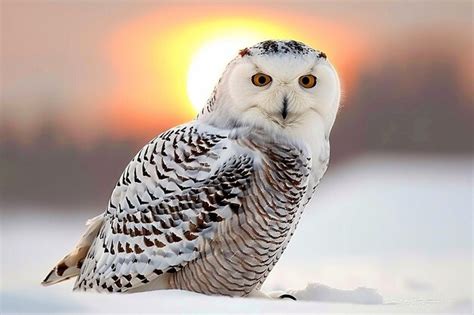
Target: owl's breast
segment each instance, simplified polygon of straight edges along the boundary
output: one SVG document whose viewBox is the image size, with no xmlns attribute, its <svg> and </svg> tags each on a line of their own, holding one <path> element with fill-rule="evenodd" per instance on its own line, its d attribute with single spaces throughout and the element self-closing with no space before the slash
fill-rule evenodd
<svg viewBox="0 0 474 315">
<path fill-rule="evenodd" d="M 182 269 L 171 278 L 171 286 L 175 288 L 183 288 L 208 294 L 218 294 L 246 296 L 262 283 L 278 260 L 287 241 L 296 223 L 298 214 L 307 192 L 312 163 L 310 152 L 301 147 L 293 145 L 260 143 L 251 139 L 245 139 L 241 144 L 260 153 L 260 157 L 256 163 L 253 174 L 243 195 L 239 197 L 239 210 L 235 213 L 220 226 L 217 233 L 211 241 L 202 244 L 199 257 Z"/>
</svg>

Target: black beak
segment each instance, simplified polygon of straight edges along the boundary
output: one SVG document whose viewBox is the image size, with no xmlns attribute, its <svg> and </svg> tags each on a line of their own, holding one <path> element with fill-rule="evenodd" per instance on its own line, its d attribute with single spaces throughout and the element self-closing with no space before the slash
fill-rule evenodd
<svg viewBox="0 0 474 315">
<path fill-rule="evenodd" d="M 283 99 L 283 104 L 281 114 L 283 118 L 283 120 L 284 118 L 285 120 L 288 115 L 288 101 L 286 95 Z"/>
</svg>

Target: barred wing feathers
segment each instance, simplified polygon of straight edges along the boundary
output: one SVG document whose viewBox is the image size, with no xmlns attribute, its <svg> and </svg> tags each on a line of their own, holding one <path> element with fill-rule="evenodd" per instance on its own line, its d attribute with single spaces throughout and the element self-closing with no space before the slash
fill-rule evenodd
<svg viewBox="0 0 474 315">
<path fill-rule="evenodd" d="M 159 288 L 185 289 L 208 294 L 246 295 L 261 285 L 281 255 L 289 239 L 302 210 L 302 205 L 308 194 L 307 188 L 311 174 L 311 156 L 304 145 L 271 139 L 263 133 L 242 128 L 223 130 L 194 122 L 168 130 L 146 145 L 134 158 L 126 168 L 113 191 L 102 225 L 86 256 L 75 285 L 75 290 L 92 290 L 115 292 L 136 291 L 163 281 Z"/>
<path fill-rule="evenodd" d="M 149 282 L 164 273 L 178 270 L 188 262 L 196 258 L 204 241 L 213 237 L 218 223 L 228 218 L 240 208 L 239 198 L 247 188 L 253 167 L 254 153 L 241 147 L 224 132 L 213 129 L 208 131 L 209 127 L 197 127 L 190 124 L 169 130 L 150 142 L 137 154 L 124 171 L 113 192 L 108 209 L 105 214 L 105 222 L 87 256 L 74 289 L 88 290 L 93 288 L 100 291 L 126 291 Z"/>
</svg>

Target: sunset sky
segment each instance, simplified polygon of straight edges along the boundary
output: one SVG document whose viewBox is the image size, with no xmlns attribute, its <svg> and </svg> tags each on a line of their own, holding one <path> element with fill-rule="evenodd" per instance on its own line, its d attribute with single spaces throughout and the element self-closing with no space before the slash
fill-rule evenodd
<svg viewBox="0 0 474 315">
<path fill-rule="evenodd" d="M 472 77 L 472 64 L 469 39 L 472 25 L 469 1 L 383 2 L 328 2 L 310 3 L 253 5 L 249 2 L 233 5 L 191 2 L 175 4 L 150 2 L 72 2 L 3 1 L 1 13 L 2 51 L 1 58 L 2 89 L 1 102 L 2 120 L 26 137 L 36 131 L 35 127 L 44 121 L 51 121 L 63 127 L 68 136 L 79 141 L 90 141 L 105 134 L 120 137 L 145 137 L 193 118 L 206 99 L 223 68 L 239 49 L 265 39 L 297 39 L 325 52 L 336 66 L 342 79 L 346 106 L 350 106 L 350 94 L 358 87 L 359 74 L 402 53 L 407 59 L 411 41 L 426 40 L 427 45 L 439 44 L 436 38 L 450 39 L 460 66 L 467 64 L 461 72 L 468 82 Z M 470 93 L 470 84 L 466 84 L 465 90 Z M 424 34 L 437 34 L 427 38 Z"/>
<path fill-rule="evenodd" d="M 346 293 L 358 287 L 373 288 L 383 296 L 385 304 L 374 306 L 391 313 L 436 310 L 453 312 L 455 306 L 464 305 L 472 314 L 472 189 L 474 93 L 473 0 L 381 0 L 231 1 L 87 0 L 0 0 L 0 205 L 3 225 L 0 229 L 0 238 L 6 241 L 1 251 L 4 285 L 0 290 L 0 297 L 11 309 L 50 313 L 54 310 L 83 312 L 92 306 L 122 312 L 142 301 L 143 309 L 166 302 L 167 308 L 198 304 L 216 307 L 214 299 L 160 296 L 150 295 L 138 300 L 106 300 L 70 295 L 71 282 L 49 291 L 39 286 L 40 279 L 57 257 L 62 257 L 82 233 L 84 220 L 103 212 L 118 177 L 132 157 L 144 144 L 165 130 L 194 118 L 227 64 L 241 49 L 267 39 L 296 39 L 326 53 L 338 71 L 343 87 L 342 104 L 330 137 L 332 162 L 288 249 L 266 283 L 269 289 L 298 289 L 314 281 Z M 233 301 L 251 311 L 262 312 L 261 304 Z M 313 305 L 335 311 L 329 303 L 299 303 L 310 311 Z M 351 304 L 340 304 L 352 311 L 365 312 Z M 222 310 L 232 307 L 223 299 Z M 367 304 L 367 311 L 378 312 Z"/>
</svg>

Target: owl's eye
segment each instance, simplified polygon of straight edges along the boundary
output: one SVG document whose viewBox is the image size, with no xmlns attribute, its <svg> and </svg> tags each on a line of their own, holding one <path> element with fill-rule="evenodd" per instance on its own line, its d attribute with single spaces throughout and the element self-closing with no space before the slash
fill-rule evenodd
<svg viewBox="0 0 474 315">
<path fill-rule="evenodd" d="M 256 86 L 262 87 L 267 85 L 272 82 L 272 78 L 269 76 L 265 74 L 261 73 L 258 73 L 252 76 L 252 83 Z"/>
<path fill-rule="evenodd" d="M 311 88 L 315 86 L 317 82 L 317 78 L 315 76 L 311 75 L 304 75 L 299 78 L 299 83 L 302 87 L 307 88 Z"/>
</svg>

